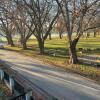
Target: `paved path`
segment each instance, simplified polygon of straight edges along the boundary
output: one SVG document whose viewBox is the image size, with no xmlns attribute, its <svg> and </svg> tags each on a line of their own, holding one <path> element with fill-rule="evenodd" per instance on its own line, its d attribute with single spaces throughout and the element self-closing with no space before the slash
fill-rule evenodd
<svg viewBox="0 0 100 100">
<path fill-rule="evenodd" d="M 100 85 L 98 85 L 91 81 L 92 80 L 87 79 L 75 74 L 72 74 L 68 73 L 61 69 L 60 68 L 52 67 L 49 65 L 42 65 L 40 61 L 34 60 L 32 58 L 24 56 L 14 52 L 4 50 L 0 50 L 0 59 L 4 61 L 10 65 L 11 65 L 11 68 L 15 70 L 22 75 L 32 82 L 34 83 L 46 91 L 50 94 L 56 97 L 60 100 L 100 100 Z"/>
</svg>

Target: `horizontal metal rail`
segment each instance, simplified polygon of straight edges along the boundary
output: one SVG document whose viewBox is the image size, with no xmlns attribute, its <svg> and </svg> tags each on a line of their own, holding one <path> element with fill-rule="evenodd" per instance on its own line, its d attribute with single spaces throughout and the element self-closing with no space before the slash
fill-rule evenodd
<svg viewBox="0 0 100 100">
<path fill-rule="evenodd" d="M 9 100 L 25 100 L 25 94 L 27 93 L 24 93 L 11 99 Z"/>
<path fill-rule="evenodd" d="M 27 94 L 27 91 L 32 90 L 33 94 L 33 96 L 34 98 L 38 98 L 36 97 L 35 97 L 34 92 L 36 95 L 37 96 L 38 96 L 43 99 L 40 100 L 57 100 L 57 98 L 56 98 L 44 90 L 33 82 L 31 81 L 27 78 L 22 75 L 16 71 L 15 71 L 9 67 L 11 67 L 11 65 L 8 65 L 10 64 L 0 60 L 0 63 L 4 66 L 2 68 L 8 75 L 13 76 L 13 79 L 21 85 L 24 85 L 21 87 L 24 87 L 24 91 L 25 93 L 20 95 L 20 96 L 14 98 L 16 99 L 10 99 L 13 100 L 26 100 L 21 98 L 23 98 L 23 94 L 24 96 L 26 92 Z M 17 99 L 20 98 L 22 99 Z M 37 99 L 33 99 L 36 100 L 37 100 Z"/>
</svg>

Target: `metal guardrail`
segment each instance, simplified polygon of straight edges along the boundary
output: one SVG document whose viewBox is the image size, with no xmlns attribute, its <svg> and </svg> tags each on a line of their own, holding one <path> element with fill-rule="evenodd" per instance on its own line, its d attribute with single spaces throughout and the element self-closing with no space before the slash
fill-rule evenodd
<svg viewBox="0 0 100 100">
<path fill-rule="evenodd" d="M 44 98 L 39 100 L 43 100 L 58 100 L 58 99 L 47 92 L 40 87 L 38 86 L 28 79 L 26 77 L 22 76 L 25 80 L 26 78 L 26 82 L 28 82 L 29 86 L 35 91 L 36 91 L 41 94 L 41 96 Z M 33 99 L 36 100 L 38 99 Z M 33 94 L 33 96 L 34 96 L 34 95 Z"/>
<path fill-rule="evenodd" d="M 4 73 L 4 78 L 8 83 L 9 81 L 9 76 L 5 71 Z"/>
<path fill-rule="evenodd" d="M 14 80 L 15 86 L 14 84 L 14 89 L 18 92 L 22 94 L 23 92 L 24 94 L 24 87 L 19 84 L 16 80 Z"/>
<path fill-rule="evenodd" d="M 58 99 L 51 95 L 47 92 L 45 91 L 41 88 L 35 84 L 25 77 L 16 72 L 12 69 L 11 69 L 9 64 L 4 64 L 4 60 L 2 63 L 3 67 L 1 69 L 5 72 L 6 76 L 6 78 L 9 82 L 9 77 L 11 76 L 14 76 L 11 78 L 13 78 L 15 85 L 14 87 L 18 92 L 17 88 L 18 90 L 19 88 L 19 92 L 21 90 L 23 90 L 19 93 L 22 94 L 16 97 L 11 99 L 12 100 L 27 100 L 23 98 L 26 96 L 25 95 L 27 92 L 28 91 L 31 89 L 32 93 L 32 96 L 30 96 L 30 100 L 38 100 L 36 99 L 41 100 L 58 100 Z M 9 74 L 10 76 L 8 77 Z"/>
<path fill-rule="evenodd" d="M 25 94 L 27 93 L 24 93 L 11 99 L 9 100 L 27 100 L 25 98 Z"/>
</svg>

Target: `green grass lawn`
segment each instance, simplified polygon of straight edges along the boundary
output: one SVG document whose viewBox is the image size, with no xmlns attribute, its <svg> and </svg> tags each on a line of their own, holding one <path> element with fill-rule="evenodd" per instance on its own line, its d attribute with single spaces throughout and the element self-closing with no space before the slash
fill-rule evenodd
<svg viewBox="0 0 100 100">
<path fill-rule="evenodd" d="M 66 38 L 64 37 L 63 39 L 55 38 L 54 38 L 51 40 L 47 39 L 45 43 L 45 51 L 46 53 L 51 52 L 56 52 L 58 56 L 59 55 L 63 57 L 65 56 L 65 58 L 67 53 L 68 55 L 68 44 Z M 95 54 L 100 54 L 100 51 L 96 50 L 99 48 L 100 48 L 100 37 L 95 37 L 97 38 L 81 38 L 78 43 L 77 46 L 77 50 L 79 48 L 83 48 L 85 50 L 90 49 L 89 53 L 88 51 L 85 51 L 86 55 L 88 53 L 92 54 L 90 53 Z M 38 44 L 36 40 L 30 40 L 26 43 L 31 47 L 32 47 L 33 50 L 38 50 Z"/>
<path fill-rule="evenodd" d="M 18 52 L 25 55 L 30 56 L 36 59 L 43 61 L 43 63 L 47 63 L 58 66 L 59 67 L 65 68 L 68 71 L 74 72 L 85 76 L 93 79 L 99 81 L 100 84 L 100 69 L 90 66 L 86 65 L 79 64 L 75 65 L 69 65 L 68 60 L 69 59 L 68 52 L 68 44 L 66 38 L 64 37 L 63 39 L 55 38 L 54 38 L 51 40 L 47 39 L 45 43 L 45 53 L 47 54 L 43 55 L 39 55 L 39 50 L 37 41 L 34 39 L 30 39 L 27 43 L 29 49 L 27 50 L 22 50 L 22 48 L 20 47 L 11 47 L 7 46 L 4 48 Z M 93 54 L 100 55 L 100 49 L 98 51 L 98 48 L 100 48 L 100 41 L 100 37 L 95 37 L 97 38 L 81 38 L 78 44 L 77 45 L 77 50 L 78 48 L 82 48 L 86 51 L 82 54 L 90 54 L 88 55 Z M 55 52 L 56 54 L 56 56 L 51 55 Z M 88 48 L 89 50 L 89 51 L 87 50 Z"/>
</svg>

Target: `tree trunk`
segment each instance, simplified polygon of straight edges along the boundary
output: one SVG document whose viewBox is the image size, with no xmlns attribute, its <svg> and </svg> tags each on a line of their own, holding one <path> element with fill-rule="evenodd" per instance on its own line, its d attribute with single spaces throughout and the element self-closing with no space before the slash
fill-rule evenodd
<svg viewBox="0 0 100 100">
<path fill-rule="evenodd" d="M 61 39 L 62 39 L 63 36 L 62 33 L 59 33 L 60 40 Z"/>
<path fill-rule="evenodd" d="M 38 41 L 40 52 L 41 55 L 44 55 L 44 40 L 40 39 L 38 39 Z"/>
<path fill-rule="evenodd" d="M 20 33 L 20 44 L 23 45 L 24 39 L 24 37 L 22 33 Z"/>
<path fill-rule="evenodd" d="M 49 40 L 52 40 L 51 36 L 51 32 L 49 35 Z"/>
<path fill-rule="evenodd" d="M 59 36 L 61 40 L 63 36 L 63 31 L 62 29 L 59 33 Z"/>
<path fill-rule="evenodd" d="M 94 30 L 94 37 L 96 37 L 96 30 Z"/>
<path fill-rule="evenodd" d="M 11 34 L 9 34 L 8 33 L 7 38 L 8 45 L 14 46 L 14 45 Z"/>
<path fill-rule="evenodd" d="M 86 38 L 89 38 L 90 37 L 90 33 L 87 32 L 87 34 Z"/>
<path fill-rule="evenodd" d="M 26 44 L 28 39 L 26 39 L 24 35 L 21 33 L 20 36 L 20 43 L 24 51 L 25 50 L 27 49 L 27 44 Z"/>
<path fill-rule="evenodd" d="M 7 41 L 8 45 L 10 45 L 10 41 L 8 37 L 7 36 Z"/>
<path fill-rule="evenodd" d="M 76 45 L 79 39 L 80 38 L 78 38 L 74 39 L 74 40 L 69 42 L 69 48 L 70 60 L 69 62 L 72 64 L 77 64 L 78 62 L 78 60 L 76 50 Z"/>
<path fill-rule="evenodd" d="M 22 44 L 23 48 L 23 50 L 26 50 L 27 49 L 27 45 L 25 40 Z"/>
</svg>

